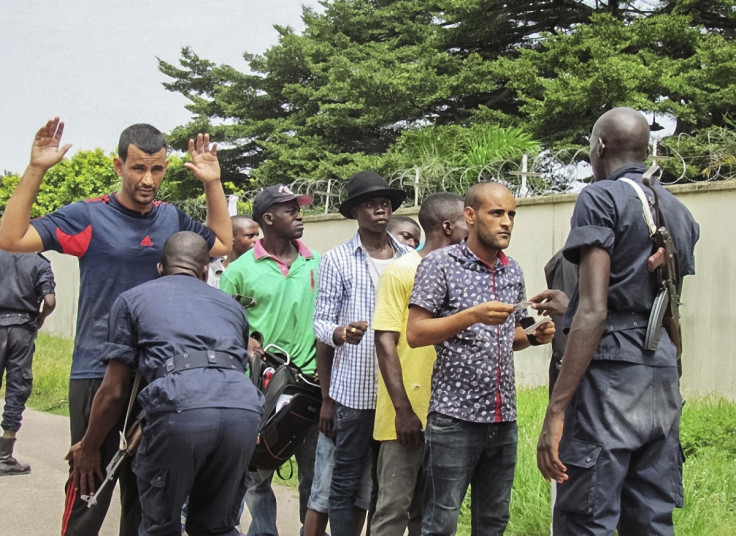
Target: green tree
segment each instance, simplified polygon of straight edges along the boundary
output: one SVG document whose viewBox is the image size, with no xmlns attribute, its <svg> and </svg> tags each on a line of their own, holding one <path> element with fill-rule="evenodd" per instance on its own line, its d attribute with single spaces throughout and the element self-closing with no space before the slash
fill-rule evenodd
<svg viewBox="0 0 736 536">
<path fill-rule="evenodd" d="M 228 65 L 216 65 L 196 55 L 191 49 L 183 49 L 179 67 L 160 59 L 160 70 L 173 79 L 164 86 L 187 97 L 194 121 L 173 131 L 175 142 L 180 148 L 195 131 L 206 128 L 225 143 L 223 173 L 231 181 L 254 179 L 260 184 L 306 176 L 343 177 L 361 167 L 370 166 L 385 172 L 391 165 L 380 157 L 393 145 L 404 130 L 428 125 L 469 124 L 481 103 L 490 103 L 496 90 L 487 61 L 518 45 L 525 21 L 506 17 L 516 31 L 505 31 L 507 25 L 501 24 L 494 40 L 480 46 L 465 44 L 465 32 L 455 30 L 459 24 L 485 19 L 488 11 L 508 10 L 504 2 L 413 0 L 337 0 L 324 3 L 323 14 L 305 8 L 303 18 L 307 29 L 298 36 L 290 28 L 277 27 L 280 42 L 262 55 L 244 54 L 250 73 L 242 73 Z M 555 26 L 555 21 L 539 13 L 553 10 L 556 2 L 543 2 L 531 12 L 540 22 L 530 33 Z M 590 9 L 580 2 L 571 2 L 569 24 L 579 21 Z"/>
<path fill-rule="evenodd" d="M 183 49 L 178 65 L 159 59 L 159 69 L 171 79 L 164 86 L 187 97 L 193 121 L 174 130 L 171 141 L 181 150 L 190 136 L 205 129 L 223 143 L 222 157 L 223 177 L 244 188 L 302 178 L 340 178 L 366 166 L 387 174 L 397 169 L 402 132 L 453 125 L 467 128 L 520 126 L 546 146 L 580 145 L 596 116 L 614 105 L 626 105 L 674 117 L 682 134 L 721 124 L 733 106 L 733 38 L 736 19 L 733 0 L 686 0 L 630 2 L 557 0 L 514 2 L 491 0 L 324 0 L 322 12 L 305 8 L 302 15 L 306 28 L 300 36 L 289 28 L 277 27 L 280 42 L 260 55 L 244 53 L 246 72 L 200 58 L 192 49 Z"/>
<path fill-rule="evenodd" d="M 32 207 L 31 216 L 38 217 L 56 210 L 61 207 L 73 202 L 97 197 L 118 191 L 120 182 L 113 166 L 112 155 L 105 155 L 101 148 L 89 151 L 79 151 L 69 158 L 64 159 L 46 173 L 35 202 Z M 201 184 L 183 164 L 185 159 L 177 155 L 170 155 L 165 179 L 158 194 L 158 198 L 176 205 L 194 216 L 201 216 L 204 212 L 204 197 Z M 15 189 L 20 179 L 19 175 L 0 176 L 0 213 L 4 212 L 8 199 Z M 227 185 L 232 190 L 234 185 Z"/>
<path fill-rule="evenodd" d="M 590 23 L 570 33 L 546 37 L 538 50 L 521 50 L 516 58 L 503 58 L 494 63 L 494 69 L 498 75 L 506 77 L 506 86 L 515 92 L 521 110 L 529 119 L 528 126 L 535 135 L 547 142 L 562 145 L 583 143 L 591 125 L 602 112 L 611 107 L 624 105 L 672 117 L 677 121 L 676 133 L 691 133 L 717 125 L 723 125 L 725 116 L 734 110 L 736 71 L 736 44 L 717 33 L 706 33 L 693 24 L 689 16 L 671 15 L 657 15 L 627 23 L 606 14 L 594 14 Z"/>
<path fill-rule="evenodd" d="M 116 190 L 119 183 L 119 179 L 113 168 L 111 158 L 98 148 L 90 151 L 78 151 L 70 158 L 66 158 L 47 172 L 41 185 L 36 201 L 32 207 L 31 216 L 36 217 L 46 214 L 74 201 L 91 198 L 106 194 Z M 2 176 L 2 184 L 0 188 L 0 210 L 4 211 L 7 201 L 21 178 L 17 175 Z"/>
</svg>

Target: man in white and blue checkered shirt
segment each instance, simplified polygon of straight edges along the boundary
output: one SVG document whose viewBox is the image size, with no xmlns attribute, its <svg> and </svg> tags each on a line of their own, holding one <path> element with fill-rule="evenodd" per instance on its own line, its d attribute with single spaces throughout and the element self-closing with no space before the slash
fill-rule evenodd
<svg viewBox="0 0 736 536">
<path fill-rule="evenodd" d="M 403 191 L 391 188 L 381 176 L 371 171 L 363 171 L 353 176 L 348 183 L 348 199 L 341 204 L 340 211 L 345 217 L 358 220 L 358 231 L 353 238 L 327 252 L 322 258 L 314 323 L 316 338 L 335 348 L 328 395 L 335 403 L 335 415 L 332 439 L 335 445 L 333 478 L 330 485 L 329 512 L 332 535 L 354 534 L 356 523 L 356 501 L 366 463 L 369 463 L 376 401 L 376 359 L 373 330 L 368 326 L 374 312 L 375 292 L 381 274 L 387 263 L 411 250 L 388 233 L 387 226 L 392 214 L 407 196 Z M 319 445 L 315 473 L 326 460 L 320 459 Z M 312 503 L 317 491 L 313 486 Z M 319 441 L 330 441 L 324 435 Z"/>
</svg>

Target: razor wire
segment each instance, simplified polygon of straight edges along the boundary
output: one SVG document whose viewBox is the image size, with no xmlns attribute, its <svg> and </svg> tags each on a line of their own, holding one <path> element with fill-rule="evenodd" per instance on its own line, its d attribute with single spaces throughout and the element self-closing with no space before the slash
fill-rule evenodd
<svg viewBox="0 0 736 536">
<path fill-rule="evenodd" d="M 508 187 L 517 198 L 541 196 L 578 192 L 591 178 L 592 172 L 587 159 L 587 151 L 581 148 L 555 150 L 546 150 L 534 155 L 527 155 L 514 159 L 506 159 L 472 167 L 446 165 L 418 166 L 396 171 L 385 177 L 390 186 L 404 191 L 408 195 L 403 207 L 419 207 L 426 196 L 437 192 L 450 192 L 463 196 L 473 184 L 486 181 L 498 182 Z M 724 151 L 723 147 L 729 142 L 736 148 L 736 139 L 724 140 L 724 132 L 712 132 L 712 150 L 705 156 L 686 157 L 683 148 L 687 147 L 687 136 L 683 135 L 653 142 L 651 161 L 656 160 L 661 167 L 660 174 L 667 173 L 666 184 L 679 184 L 697 182 L 711 182 L 736 178 L 736 159 L 734 151 Z M 347 178 L 304 178 L 293 180 L 290 187 L 296 194 L 312 196 L 313 203 L 304 209 L 306 214 L 336 214 L 340 205 L 347 197 Z M 238 213 L 249 213 L 253 200 L 263 188 L 250 188 L 233 193 L 238 199 Z M 175 202 L 177 206 L 196 217 L 204 217 L 205 207 L 202 199 Z"/>
</svg>

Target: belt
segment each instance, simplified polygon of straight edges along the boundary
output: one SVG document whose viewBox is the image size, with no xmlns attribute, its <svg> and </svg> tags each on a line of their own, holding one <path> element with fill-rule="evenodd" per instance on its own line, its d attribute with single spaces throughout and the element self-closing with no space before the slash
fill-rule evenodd
<svg viewBox="0 0 736 536">
<path fill-rule="evenodd" d="M 636 328 L 644 328 L 648 325 L 649 315 L 648 313 L 625 312 L 613 312 L 609 311 L 604 330 L 604 332 L 608 332 L 621 331 Z"/>
<path fill-rule="evenodd" d="M 166 360 L 161 377 L 175 372 L 179 372 L 196 368 L 216 368 L 234 370 L 244 373 L 244 366 L 242 362 L 234 356 L 227 353 L 207 350 L 205 351 L 193 351 L 184 353 L 173 357 Z"/>
<path fill-rule="evenodd" d="M 20 318 L 33 319 L 37 316 L 35 314 L 24 312 L 11 312 L 7 313 L 0 313 L 0 318 Z"/>
</svg>

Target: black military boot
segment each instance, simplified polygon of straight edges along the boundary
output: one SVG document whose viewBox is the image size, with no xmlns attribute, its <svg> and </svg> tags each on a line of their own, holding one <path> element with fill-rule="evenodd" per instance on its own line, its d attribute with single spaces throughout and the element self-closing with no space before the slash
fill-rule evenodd
<svg viewBox="0 0 736 536">
<path fill-rule="evenodd" d="M 31 470 L 30 465 L 20 463 L 12 456 L 14 445 L 16 438 L 6 438 L 0 437 L 0 476 L 26 474 Z"/>
</svg>

